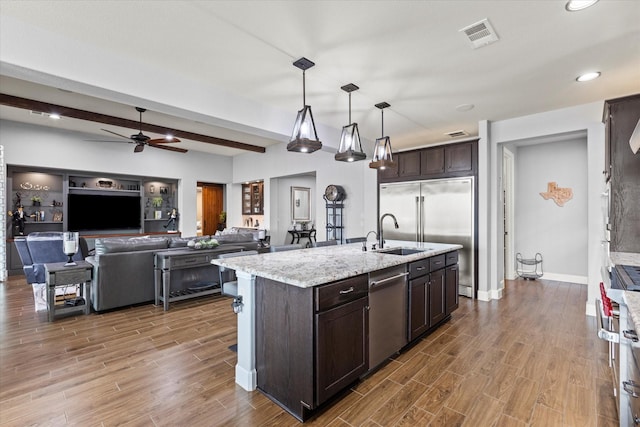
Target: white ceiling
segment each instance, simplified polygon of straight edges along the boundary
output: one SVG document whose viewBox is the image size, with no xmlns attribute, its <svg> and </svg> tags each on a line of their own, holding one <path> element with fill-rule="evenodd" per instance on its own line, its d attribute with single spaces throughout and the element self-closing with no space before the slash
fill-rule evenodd
<svg viewBox="0 0 640 427">
<path fill-rule="evenodd" d="M 462 130 L 477 136 L 479 120 L 501 120 L 640 92 L 640 0 L 602 0 L 587 10 L 567 13 L 564 0 L 518 1 L 28 1 L 1 1 L 0 6 L 0 92 L 134 120 L 138 120 L 133 105 L 147 107 L 143 121 L 261 146 L 287 141 L 297 111 L 302 105 L 302 72 L 291 64 L 303 55 L 317 64 L 306 73 L 306 103 L 311 105 L 321 141 L 328 146 L 336 148 L 335 132 L 322 133 L 325 128 L 339 129 L 348 122 L 348 96 L 339 87 L 351 82 L 361 87 L 352 96 L 352 117 L 359 125 L 361 135 L 370 141 L 381 136 L 381 117 L 374 105 L 384 100 L 392 105 L 384 114 L 385 134 L 390 135 L 395 151 L 447 141 L 446 132 Z M 474 50 L 460 29 L 487 17 L 501 40 Z M 48 125 L 52 122 L 10 107 L 0 107 L 0 118 Z M 63 118 L 53 126 L 98 134 L 104 125 Z M 232 156 L 243 151 L 188 141 L 177 146 Z M 594 70 L 603 72 L 598 80 L 577 84 L 577 75 Z M 474 104 L 470 111 L 456 111 L 460 104 Z M 108 127 L 112 131 L 129 135 L 133 130 Z"/>
</svg>

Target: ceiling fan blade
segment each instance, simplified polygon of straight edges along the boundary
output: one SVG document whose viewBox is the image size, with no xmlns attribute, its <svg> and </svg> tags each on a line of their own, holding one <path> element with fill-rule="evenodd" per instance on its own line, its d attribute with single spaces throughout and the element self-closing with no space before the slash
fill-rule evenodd
<svg viewBox="0 0 640 427">
<path fill-rule="evenodd" d="M 189 152 L 188 151 L 188 150 L 171 146 L 161 145 L 152 143 L 148 143 L 149 146 L 156 148 L 183 153 Z"/>
<path fill-rule="evenodd" d="M 131 141 L 112 140 L 107 140 L 91 139 L 87 139 L 83 141 L 94 142 L 99 142 L 118 143 L 131 143 Z"/>
<path fill-rule="evenodd" d="M 148 141 L 147 142 L 151 144 L 152 143 L 154 144 L 171 143 L 181 142 L 181 140 L 175 137 L 171 137 L 170 139 L 164 138 L 151 139 Z"/>
<path fill-rule="evenodd" d="M 100 129 L 102 130 L 109 133 L 119 136 L 128 140 L 132 139 L 128 136 L 125 136 L 115 132 L 105 129 Z"/>
</svg>

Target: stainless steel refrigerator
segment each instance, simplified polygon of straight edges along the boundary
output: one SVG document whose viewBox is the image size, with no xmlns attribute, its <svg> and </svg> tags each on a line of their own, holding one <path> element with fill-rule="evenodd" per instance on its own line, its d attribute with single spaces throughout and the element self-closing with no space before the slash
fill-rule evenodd
<svg viewBox="0 0 640 427">
<path fill-rule="evenodd" d="M 395 230 L 390 221 L 384 224 L 384 240 L 396 240 L 458 244 L 464 246 L 459 252 L 459 294 L 473 298 L 475 285 L 474 278 L 474 177 L 464 177 L 412 182 L 380 184 L 379 214 L 392 213 L 397 219 L 399 228 Z"/>
</svg>

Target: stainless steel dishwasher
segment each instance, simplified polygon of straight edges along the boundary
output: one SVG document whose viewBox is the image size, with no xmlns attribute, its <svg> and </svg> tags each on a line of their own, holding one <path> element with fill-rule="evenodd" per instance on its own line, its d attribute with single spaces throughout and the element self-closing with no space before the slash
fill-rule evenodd
<svg viewBox="0 0 640 427">
<path fill-rule="evenodd" d="M 408 297 L 406 264 L 388 268 L 369 273 L 369 370 L 373 369 L 397 352 L 407 344 L 407 313 L 408 309 L 407 302 Z"/>
</svg>

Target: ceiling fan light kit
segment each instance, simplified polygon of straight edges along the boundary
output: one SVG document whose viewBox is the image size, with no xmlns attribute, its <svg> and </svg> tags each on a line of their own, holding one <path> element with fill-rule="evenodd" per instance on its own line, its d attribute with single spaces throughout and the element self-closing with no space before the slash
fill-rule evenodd
<svg viewBox="0 0 640 427">
<path fill-rule="evenodd" d="M 312 113 L 311 108 L 306 102 L 305 74 L 306 70 L 314 66 L 316 64 L 304 57 L 294 62 L 293 65 L 303 71 L 303 108 L 298 112 L 291 138 L 287 146 L 287 151 L 306 153 L 312 153 L 322 148 L 322 143 L 318 138 Z"/>
<path fill-rule="evenodd" d="M 376 140 L 372 160 L 369 165 L 370 168 L 383 170 L 389 167 L 393 167 L 397 163 L 393 160 L 391 142 L 389 136 L 384 136 L 384 109 L 391 106 L 386 102 L 382 102 L 374 105 L 381 110 L 382 124 L 382 137 L 377 139 Z"/>
<path fill-rule="evenodd" d="M 359 89 L 359 87 L 352 83 L 351 83 L 341 87 L 341 89 L 349 94 L 349 124 L 343 127 L 342 130 L 339 148 L 334 157 L 337 161 L 353 162 L 366 159 L 366 155 L 363 151 L 360 138 L 357 123 L 351 122 L 351 93 Z"/>
</svg>

